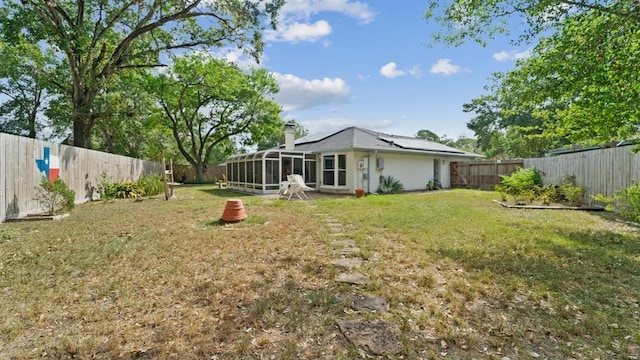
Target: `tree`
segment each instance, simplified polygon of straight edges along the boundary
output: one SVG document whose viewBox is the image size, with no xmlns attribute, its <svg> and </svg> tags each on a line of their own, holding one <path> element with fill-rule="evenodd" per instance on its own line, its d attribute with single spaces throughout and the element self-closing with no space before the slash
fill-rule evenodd
<svg viewBox="0 0 640 360">
<path fill-rule="evenodd" d="M 275 132 L 271 137 L 265 138 L 258 142 L 257 146 L 258 150 L 263 150 L 275 147 L 280 145 L 285 142 L 285 136 L 284 127 Z M 308 131 L 305 127 L 294 120 L 291 120 L 286 122 L 294 125 L 294 138 L 297 139 L 308 135 Z"/>
<path fill-rule="evenodd" d="M 514 116 L 528 116 L 532 123 L 527 126 L 510 125 L 511 135 L 519 133 L 528 136 L 540 146 L 558 143 L 562 139 L 575 143 L 588 143 L 601 142 L 637 136 L 640 113 L 637 100 L 640 96 L 640 77 L 637 66 L 640 49 L 640 4 L 636 1 L 622 0 L 603 2 L 562 0 L 558 1 L 544 0 L 529 1 L 509 0 L 494 2 L 470 2 L 457 0 L 441 9 L 436 1 L 432 2 L 426 17 L 446 22 L 443 32 L 435 36 L 451 44 L 458 45 L 469 39 L 482 43 L 498 33 L 508 33 L 508 22 L 524 19 L 527 25 L 525 32 L 516 41 L 530 40 L 536 37 L 540 38 L 531 58 L 520 60 L 514 70 L 503 75 L 495 89 L 501 116 L 504 120 Z M 486 119 L 470 126 L 476 127 Z"/>
<path fill-rule="evenodd" d="M 417 138 L 429 141 L 436 142 L 440 142 L 440 137 L 436 134 L 433 132 L 429 130 L 423 129 L 424 130 L 419 130 L 415 136 Z"/>
<path fill-rule="evenodd" d="M 39 69 L 43 68 L 51 59 L 49 54 L 45 54 L 33 43 L 22 37 L 16 37 L 14 45 L 0 40 L 0 98 L 2 102 L 0 106 L 0 131 L 35 138 L 42 134 L 41 130 L 46 126 L 43 112 L 51 95 L 45 87 L 46 83 Z"/>
<path fill-rule="evenodd" d="M 542 135 L 548 138 L 562 137 L 573 143 L 600 143 L 628 138 L 637 134 L 640 121 L 640 74 L 638 66 L 638 55 L 640 51 L 640 22 L 628 23 L 627 19 L 607 13 L 587 12 L 567 19 L 557 32 L 542 40 L 535 49 L 532 57 L 518 63 L 517 68 L 507 74 L 500 85 L 500 93 L 512 95 L 514 107 L 532 109 L 532 115 L 541 120 Z"/>
<path fill-rule="evenodd" d="M 445 2 L 437 0 L 430 0 L 425 15 L 426 20 L 434 20 L 442 26 L 442 31 L 434 35 L 435 41 L 442 41 L 457 46 L 471 40 L 482 45 L 499 35 L 512 35 L 513 28 L 522 29 L 522 33 L 517 35 L 517 41 L 528 41 L 546 32 L 555 30 L 563 26 L 566 19 L 586 13 L 592 13 L 604 15 L 610 15 L 623 19 L 628 22 L 640 22 L 640 6 L 636 0 L 625 0 L 602 1 L 594 0 L 510 0 L 484 1 L 453 0 Z M 520 26 L 511 26 L 517 22 Z"/>
<path fill-rule="evenodd" d="M 208 58 L 202 54 L 176 58 L 173 66 L 166 72 L 149 78 L 148 91 L 152 92 L 163 110 L 163 120 L 171 130 L 176 141 L 180 152 L 195 169 L 198 180 L 203 180 L 207 164 L 216 150 L 229 155 L 232 149 L 230 139 L 242 145 L 250 145 L 271 136 L 284 126 L 280 116 L 280 107 L 269 98 L 278 91 L 277 83 L 265 69 L 252 70 L 249 74 L 243 72 L 236 66 L 223 60 Z"/>
<path fill-rule="evenodd" d="M 63 58 L 68 77 L 63 79 L 52 76 L 49 80 L 68 98 L 73 110 L 73 145 L 91 148 L 91 135 L 96 125 L 107 117 L 95 105 L 96 98 L 105 90 L 109 80 L 124 69 L 160 67 L 160 54 L 182 49 L 208 48 L 214 46 L 235 45 L 246 48 L 256 59 L 261 52 L 263 45 L 261 38 L 264 18 L 268 18 L 272 27 L 276 26 L 277 13 L 285 0 L 260 1 L 244 0 L 191 1 L 177 0 L 127 0 L 119 1 L 97 0 L 53 0 L 49 1 L 29 0 L 9 1 L 0 6 L 0 14 L 4 15 L 3 27 L 17 34 L 25 33 L 39 40 L 39 45 L 47 50 L 56 51 L 59 58 Z"/>
<path fill-rule="evenodd" d="M 467 127 L 475 133 L 478 151 L 482 153 L 489 158 L 497 158 L 501 159 L 534 157 L 543 155 L 548 149 L 562 146 L 568 143 L 565 138 L 556 136 L 548 137 L 543 134 L 543 120 L 534 116 L 531 109 L 515 106 L 513 102 L 517 100 L 516 94 L 506 91 L 500 91 L 498 86 L 503 74 L 494 74 L 494 79 L 497 83 L 494 88 L 494 93 L 476 98 L 469 103 L 463 104 L 463 111 L 476 114 L 476 116 L 467 123 Z"/>
</svg>

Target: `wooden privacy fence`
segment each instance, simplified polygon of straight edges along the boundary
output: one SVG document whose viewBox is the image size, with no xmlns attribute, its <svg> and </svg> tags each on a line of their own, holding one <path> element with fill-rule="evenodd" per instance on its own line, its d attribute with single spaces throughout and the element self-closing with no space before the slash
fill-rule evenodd
<svg viewBox="0 0 640 360">
<path fill-rule="evenodd" d="M 496 184 L 500 183 L 501 179 L 500 175 L 509 175 L 515 171 L 517 167 L 523 167 L 523 160 L 499 160 L 485 161 L 463 162 L 450 162 L 451 187 L 456 188 L 465 188 L 474 189 L 493 190 Z"/>
<path fill-rule="evenodd" d="M 142 160 L 85 149 L 41 141 L 34 139 L 0 133 L 0 222 L 25 216 L 31 213 L 40 212 L 39 205 L 34 199 L 35 190 L 44 175 L 52 179 L 57 175 L 66 183 L 69 188 L 75 191 L 75 199 L 76 203 L 84 202 L 92 199 L 96 184 L 101 174 L 105 173 L 115 182 L 120 182 L 128 180 L 135 181 L 143 174 L 163 174 L 164 169 L 160 163 Z"/>
<path fill-rule="evenodd" d="M 640 155 L 632 152 L 634 146 L 623 146 L 566 154 L 552 157 L 524 159 L 524 167 L 534 167 L 540 170 L 544 184 L 559 184 L 563 177 L 570 176 L 575 176 L 577 185 L 585 188 L 588 195 L 602 194 L 611 196 L 618 190 L 632 185 L 632 180 L 640 181 Z"/>
<path fill-rule="evenodd" d="M 177 165 L 173 164 L 175 180 L 180 182 L 191 181 L 196 181 L 196 172 L 192 165 Z M 224 174 L 225 179 L 226 177 L 226 166 L 214 165 L 208 165 L 207 169 L 205 173 L 205 181 L 216 181 L 222 179 Z"/>
</svg>

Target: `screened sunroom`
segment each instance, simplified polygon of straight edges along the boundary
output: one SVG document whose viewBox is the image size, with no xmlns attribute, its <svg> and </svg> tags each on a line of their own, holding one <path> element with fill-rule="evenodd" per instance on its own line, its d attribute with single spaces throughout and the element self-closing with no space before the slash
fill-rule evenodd
<svg viewBox="0 0 640 360">
<path fill-rule="evenodd" d="M 234 155 L 226 160 L 227 182 L 227 188 L 236 191 L 264 194 L 270 194 L 277 193 L 280 187 L 280 183 L 287 180 L 287 175 L 298 174 L 303 176 L 305 184 L 313 188 L 317 188 L 317 164 L 316 155 L 309 152 L 289 151 L 282 149 L 271 149 L 249 154 Z"/>
</svg>

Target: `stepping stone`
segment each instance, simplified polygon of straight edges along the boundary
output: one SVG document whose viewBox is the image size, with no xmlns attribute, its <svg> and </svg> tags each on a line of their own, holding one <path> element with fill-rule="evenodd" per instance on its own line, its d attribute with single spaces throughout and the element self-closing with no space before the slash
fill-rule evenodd
<svg viewBox="0 0 640 360">
<path fill-rule="evenodd" d="M 342 320 L 337 322 L 338 327 L 344 336 L 353 344 L 367 350 L 374 355 L 383 356 L 396 354 L 401 351 L 401 344 L 399 339 L 400 331 L 397 325 L 389 322 L 379 321 L 362 321 Z"/>
<path fill-rule="evenodd" d="M 335 266 L 343 268 L 349 270 L 356 268 L 358 268 L 361 266 L 362 260 L 358 259 L 350 258 L 340 258 L 342 259 L 337 259 L 332 261 L 331 264 Z"/>
<path fill-rule="evenodd" d="M 339 240 L 333 241 L 330 243 L 334 246 L 351 247 L 355 247 L 355 241 L 353 240 L 347 239 L 349 240 Z"/>
<path fill-rule="evenodd" d="M 363 295 L 357 294 L 339 296 L 339 300 L 349 303 L 350 307 L 355 310 L 359 310 L 366 309 L 381 312 L 386 312 L 388 308 L 388 304 L 385 299 L 375 296 L 364 294 Z"/>
<path fill-rule="evenodd" d="M 342 255 L 356 255 L 360 253 L 360 249 L 356 247 L 350 247 L 348 248 L 343 248 L 334 250 L 334 253 Z"/>
<path fill-rule="evenodd" d="M 362 274 L 356 273 L 352 274 L 346 273 L 341 273 L 336 276 L 335 281 L 340 282 L 347 283 L 357 285 L 363 285 L 369 283 L 370 279 L 368 276 Z"/>
</svg>

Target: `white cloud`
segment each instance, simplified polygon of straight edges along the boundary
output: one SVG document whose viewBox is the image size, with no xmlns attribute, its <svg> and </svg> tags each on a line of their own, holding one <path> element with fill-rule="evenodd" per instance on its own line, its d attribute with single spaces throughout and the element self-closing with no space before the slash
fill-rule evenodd
<svg viewBox="0 0 640 360">
<path fill-rule="evenodd" d="M 211 52 L 212 56 L 219 58 L 222 58 L 226 60 L 234 63 L 241 68 L 246 69 L 253 68 L 259 66 L 259 64 L 254 58 L 250 56 L 245 52 L 240 49 L 229 48 L 223 49 L 219 52 Z M 264 56 L 261 57 L 260 62 L 264 61 Z"/>
<path fill-rule="evenodd" d="M 503 50 L 503 51 L 493 54 L 494 59 L 500 62 L 512 60 L 518 60 L 527 58 L 531 57 L 532 53 L 532 49 L 530 47 L 529 49 L 522 51 L 513 50 L 508 52 Z"/>
<path fill-rule="evenodd" d="M 390 62 L 383 66 L 380 70 L 381 75 L 387 78 L 391 79 L 402 76 L 411 75 L 417 76 L 421 74 L 421 70 L 416 66 L 410 69 L 406 70 L 401 70 L 397 68 L 397 64 L 394 62 Z"/>
<path fill-rule="evenodd" d="M 271 30 L 265 32 L 265 39 L 268 41 L 281 41 L 295 43 L 303 41 L 310 42 L 314 42 L 327 36 L 331 33 L 332 29 L 328 22 L 323 19 L 312 24 L 310 23 L 301 23 L 295 22 L 295 23 L 280 25 L 277 31 Z"/>
<path fill-rule="evenodd" d="M 344 103 L 349 99 L 350 93 L 350 89 L 345 81 L 339 78 L 328 78 L 309 80 L 301 78 L 291 74 L 272 73 L 274 77 L 280 85 L 280 90 L 276 95 L 276 101 L 282 105 L 284 111 L 297 110 L 311 108 L 317 106 L 335 103 Z"/>
<path fill-rule="evenodd" d="M 369 8 L 368 4 L 360 1 L 338 0 L 288 0 L 281 10 L 281 13 L 286 17 L 300 18 L 308 19 L 311 15 L 323 12 L 336 12 L 357 19 L 362 23 L 369 23 L 373 21 L 375 17 L 375 13 Z"/>
<path fill-rule="evenodd" d="M 434 74 L 441 74 L 446 76 L 456 74 L 462 71 L 462 69 L 459 65 L 455 65 L 451 63 L 451 59 L 439 59 L 431 68 L 430 72 Z"/>
<path fill-rule="evenodd" d="M 395 62 L 390 62 L 382 67 L 379 72 L 384 76 L 388 78 L 393 78 L 406 75 L 405 71 L 398 70 Z"/>
<path fill-rule="evenodd" d="M 312 15 L 330 12 L 339 13 L 349 17 L 357 19 L 361 23 L 365 24 L 373 21 L 375 17 L 375 13 L 370 9 L 368 4 L 359 1 L 341 0 L 288 0 L 280 12 L 279 25 L 276 31 L 273 30 L 265 31 L 265 39 L 268 41 L 283 41 L 295 43 L 303 41 L 314 42 L 331 34 L 332 29 L 329 23 L 325 20 L 320 20 L 313 22 L 310 20 Z M 323 41 L 323 46 L 329 46 L 331 42 Z"/>
<path fill-rule="evenodd" d="M 300 122 L 309 132 L 310 135 L 325 134 L 330 134 L 348 127 L 355 126 L 365 128 L 371 130 L 384 131 L 384 129 L 396 123 L 392 120 L 359 120 L 347 118 L 341 118 L 329 118 L 301 121 Z"/>
</svg>

